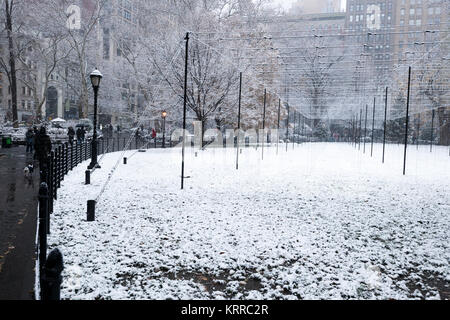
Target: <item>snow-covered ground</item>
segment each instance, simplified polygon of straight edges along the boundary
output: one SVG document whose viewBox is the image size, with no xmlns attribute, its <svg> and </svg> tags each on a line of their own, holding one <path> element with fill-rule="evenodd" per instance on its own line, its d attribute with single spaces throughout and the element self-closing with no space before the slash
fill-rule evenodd
<svg viewBox="0 0 450 320">
<path fill-rule="evenodd" d="M 116 153 L 108 155 L 101 161 L 102 169 L 92 174 L 92 185 L 84 186 L 84 172 L 88 163 L 79 166 L 63 182 L 51 221 L 50 247 L 61 249 L 65 260 L 62 299 L 421 299 L 449 298 L 450 261 L 450 160 L 448 148 L 436 147 L 431 154 L 428 147 L 409 147 L 407 175 L 403 177 L 403 147 L 396 145 L 387 146 L 385 165 L 381 164 L 381 145 L 375 145 L 374 157 L 370 158 L 370 144 L 366 146 L 366 155 L 347 144 L 316 143 L 286 148 L 265 148 L 263 161 L 260 149 L 242 149 L 239 172 L 235 168 L 235 150 L 213 149 L 199 152 L 196 158 L 192 149 L 187 151 L 185 190 L 180 190 L 181 150 L 154 150 L 133 155 L 125 166 L 121 162 L 97 205 L 96 222 L 86 222 L 86 202 L 97 197 L 112 168 L 122 154 Z"/>
</svg>

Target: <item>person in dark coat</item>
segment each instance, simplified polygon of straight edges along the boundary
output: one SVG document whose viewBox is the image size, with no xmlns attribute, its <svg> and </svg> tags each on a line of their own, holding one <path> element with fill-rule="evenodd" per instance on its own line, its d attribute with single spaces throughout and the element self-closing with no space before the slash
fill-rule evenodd
<svg viewBox="0 0 450 320">
<path fill-rule="evenodd" d="M 83 133 L 81 127 L 78 127 L 77 132 L 76 130 L 77 141 L 80 145 L 82 143 L 83 139 Z"/>
<path fill-rule="evenodd" d="M 85 141 L 86 137 L 86 131 L 84 127 L 81 128 L 81 133 L 82 141 Z"/>
<path fill-rule="evenodd" d="M 35 137 L 33 130 L 30 128 L 29 128 L 26 134 L 26 153 L 31 152 L 32 154 L 33 150 L 34 140 L 34 135 Z"/>
<path fill-rule="evenodd" d="M 71 146 L 73 146 L 74 138 L 75 134 L 76 134 L 73 128 L 74 127 L 69 127 L 68 132 L 69 142 Z"/>
<path fill-rule="evenodd" d="M 46 127 L 41 127 L 39 134 L 35 138 L 35 156 L 39 162 L 39 165 L 41 177 L 41 181 L 45 181 L 45 177 L 47 176 L 47 163 L 49 155 L 52 150 L 52 145 L 51 140 L 49 136 L 46 131 Z"/>
</svg>

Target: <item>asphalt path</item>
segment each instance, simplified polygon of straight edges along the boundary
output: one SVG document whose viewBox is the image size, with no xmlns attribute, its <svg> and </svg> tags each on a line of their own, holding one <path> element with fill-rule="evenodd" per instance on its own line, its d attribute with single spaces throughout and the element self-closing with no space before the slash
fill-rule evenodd
<svg viewBox="0 0 450 320">
<path fill-rule="evenodd" d="M 0 148 L 0 300 L 25 300 L 34 299 L 36 222 L 37 216 L 37 199 L 39 180 L 38 168 L 35 170 L 32 181 L 25 179 L 24 170 L 28 163 L 33 162 L 32 155 L 26 153 L 25 147 L 20 146 L 7 149 Z"/>
</svg>

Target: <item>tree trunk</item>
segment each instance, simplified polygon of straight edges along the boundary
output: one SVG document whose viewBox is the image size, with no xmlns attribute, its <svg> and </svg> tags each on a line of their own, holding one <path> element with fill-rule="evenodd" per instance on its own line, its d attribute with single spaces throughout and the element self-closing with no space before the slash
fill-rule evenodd
<svg viewBox="0 0 450 320">
<path fill-rule="evenodd" d="M 16 66 L 16 59 L 14 49 L 13 39 L 12 32 L 12 7 L 13 3 L 11 1 L 11 8 L 10 5 L 10 0 L 5 0 L 6 20 L 6 26 L 8 39 L 9 49 L 10 78 L 10 82 L 12 101 L 12 109 L 13 125 L 16 129 L 19 125 L 18 121 L 17 98 L 17 89 Z"/>
</svg>

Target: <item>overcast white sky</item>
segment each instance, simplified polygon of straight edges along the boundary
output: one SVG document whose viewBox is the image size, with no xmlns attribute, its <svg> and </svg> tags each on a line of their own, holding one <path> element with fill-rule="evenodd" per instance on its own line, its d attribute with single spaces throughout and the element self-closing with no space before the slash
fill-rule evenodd
<svg viewBox="0 0 450 320">
<path fill-rule="evenodd" d="M 277 5 L 281 5 L 285 10 L 290 9 L 293 3 L 297 1 L 298 0 L 272 0 L 273 3 Z M 346 0 L 343 0 L 341 5 L 345 10 L 346 6 Z M 303 0 L 306 1 L 315 1 L 313 0 Z"/>
</svg>

